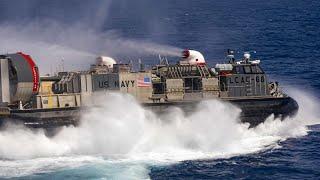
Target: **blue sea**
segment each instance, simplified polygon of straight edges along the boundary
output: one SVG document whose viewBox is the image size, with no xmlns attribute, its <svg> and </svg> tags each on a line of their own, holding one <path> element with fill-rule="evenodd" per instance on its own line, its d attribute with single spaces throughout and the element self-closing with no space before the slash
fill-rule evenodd
<svg viewBox="0 0 320 180">
<path fill-rule="evenodd" d="M 174 109 L 165 117 L 159 117 L 145 110 L 131 97 L 112 94 L 100 100 L 104 110 L 94 109 L 83 116 L 84 123 L 78 128 L 64 128 L 54 137 L 48 139 L 41 130 L 35 132 L 21 126 L 13 125 L 0 132 L 0 178 L 19 179 L 320 179 L 320 115 L 319 111 L 320 85 L 320 1 L 314 0 L 275 0 L 263 1 L 245 0 L 241 1 L 217 0 L 103 0 L 99 1 L 69 0 L 1 0 L 0 5 L 0 21 L 1 53 L 23 51 L 31 55 L 36 61 L 42 74 L 51 73 L 63 69 L 87 69 L 97 55 L 109 55 L 121 62 L 142 60 L 148 68 L 153 64 L 159 62 L 158 55 L 167 56 L 170 62 L 177 60 L 176 53 L 184 49 L 194 49 L 200 51 L 209 65 L 224 62 L 226 49 L 235 49 L 240 59 L 243 51 L 250 51 L 253 57 L 261 60 L 261 65 L 271 81 L 279 81 L 283 90 L 298 101 L 300 109 L 296 117 L 281 121 L 271 117 L 262 125 L 249 129 L 247 124 L 238 123 L 239 109 L 217 101 L 206 101 L 199 105 L 194 114 L 189 117 L 184 116 L 179 109 Z M 168 124 L 162 123 L 161 118 L 169 120 Z"/>
</svg>

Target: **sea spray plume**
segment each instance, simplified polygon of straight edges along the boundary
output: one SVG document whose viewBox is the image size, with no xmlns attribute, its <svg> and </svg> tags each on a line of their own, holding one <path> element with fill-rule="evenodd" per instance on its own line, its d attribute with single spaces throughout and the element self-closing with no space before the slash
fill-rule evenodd
<svg viewBox="0 0 320 180">
<path fill-rule="evenodd" d="M 51 139 L 46 136 L 43 130 L 37 130 L 37 131 L 29 129 L 21 125 L 12 124 L 8 124 L 6 128 L 0 131 L 0 143 L 5 143 L 0 148 L 0 159 L 24 159 L 36 157 L 42 157 L 63 155 L 67 151 L 64 146 L 55 142 Z"/>
<path fill-rule="evenodd" d="M 234 155 L 255 152 L 275 143 L 277 138 L 260 136 L 259 132 L 255 132 L 254 129 L 248 129 L 249 124 L 241 124 L 239 121 L 240 110 L 232 105 L 215 100 L 201 102 L 199 105 L 191 116 L 172 115 L 172 119 L 167 123 L 163 123 L 160 127 L 154 128 L 150 135 L 144 138 L 130 153 L 132 157 L 149 158 L 150 160 L 155 159 L 162 161 L 165 159 L 179 160 L 209 158 L 228 157 Z M 168 120 L 162 120 L 161 122 L 168 122 Z"/>
<path fill-rule="evenodd" d="M 113 6 L 121 9 L 129 8 L 126 1 L 121 2 L 109 0 L 105 0 L 94 2 L 85 2 L 79 3 L 74 0 L 68 1 L 53 1 L 48 7 L 48 2 L 34 0 L 29 3 L 23 3 L 23 6 L 18 6 L 21 10 L 16 11 L 16 4 L 22 5 L 20 1 L 10 1 L 11 3 L 5 2 L 2 4 L 4 8 L 2 12 L 3 16 L 8 18 L 0 20 L 1 29 L 0 34 L 2 41 L 0 48 L 2 53 L 10 53 L 18 51 L 23 51 L 31 55 L 37 61 L 41 74 L 46 74 L 53 71 L 58 70 L 56 66 L 61 66 L 63 59 L 66 70 L 86 70 L 91 63 L 93 63 L 96 56 L 105 55 L 124 61 L 140 58 L 146 56 L 155 55 L 178 56 L 181 50 L 175 47 L 149 42 L 151 40 L 126 38 L 121 34 L 121 30 L 114 31 L 112 27 L 106 27 L 106 25 L 114 16 L 112 9 Z M 145 14 L 146 10 L 139 16 L 144 17 L 145 24 L 138 27 L 146 26 L 145 29 L 150 25 L 149 20 L 154 25 L 154 18 L 150 18 Z M 153 10 L 149 10 L 147 14 L 156 15 Z M 149 2 L 143 1 L 139 4 L 144 5 Z M 77 2 L 77 6 L 73 5 Z M 160 29 L 159 24 L 157 30 Z"/>
<path fill-rule="evenodd" d="M 0 146 L 0 158 L 6 158 L 13 159 L 73 155 L 101 155 L 109 157 L 126 158 L 145 161 L 176 161 L 192 159 L 228 157 L 240 154 L 255 152 L 275 145 L 280 140 L 284 140 L 290 137 L 297 137 L 306 134 L 306 129 L 304 124 L 297 122 L 295 118 L 284 121 L 274 121 L 272 117 L 264 123 L 255 128 L 248 129 L 248 124 L 239 123 L 239 109 L 229 104 L 215 100 L 205 101 L 198 106 L 193 114 L 187 116 L 179 110 L 172 110 L 166 118 L 172 119 L 162 119 L 151 112 L 142 108 L 134 98 L 128 95 L 113 93 L 108 93 L 95 100 L 96 107 L 84 112 L 81 123 L 79 127 L 65 127 L 55 136 L 51 138 L 46 137 L 41 130 L 36 132 L 24 128 L 10 127 L 0 132 L 0 143 L 7 146 Z M 20 145 L 24 146 L 23 150 Z"/>
<path fill-rule="evenodd" d="M 268 136 L 277 136 L 280 140 L 284 140 L 288 138 L 292 138 L 307 135 L 308 130 L 307 126 L 310 125 L 320 124 L 320 115 L 319 111 L 320 105 L 317 100 L 317 98 L 310 92 L 307 93 L 302 91 L 298 88 L 289 87 L 287 93 L 296 100 L 299 106 L 299 110 L 296 116 L 292 118 L 287 118 L 283 121 L 278 120 L 280 119 L 275 120 L 272 116 L 268 118 L 265 122 L 259 125 L 258 127 L 254 128 L 256 132 L 260 133 L 261 135 Z"/>
<path fill-rule="evenodd" d="M 288 88 L 288 94 L 292 97 L 298 102 L 299 108 L 299 112 L 295 118 L 305 125 L 309 125 L 320 124 L 320 114 L 319 110 L 320 108 L 319 97 L 315 96 L 312 92 L 309 92 L 300 88 L 297 88 L 292 87 Z"/>
<path fill-rule="evenodd" d="M 41 24 L 35 23 L 31 23 L 28 25 L 23 26 L 8 24 L 3 24 L 0 30 L 0 34 L 3 38 L 0 47 L 2 53 L 9 53 L 22 51 L 31 55 L 36 61 L 42 74 L 49 73 L 53 69 L 54 71 L 58 64 L 61 64 L 62 59 L 66 61 L 65 63 L 66 69 L 71 69 L 76 68 L 71 66 L 77 65 L 81 67 L 81 65 L 86 64 L 92 59 L 92 62 L 97 55 L 91 53 L 83 47 L 69 46 L 66 39 L 63 40 L 62 36 L 67 36 L 67 34 L 58 36 L 59 32 L 62 32 L 60 25 L 56 24 L 50 24 L 49 22 L 47 26 L 45 22 L 43 25 L 43 29 Z M 74 31 L 74 37 L 78 35 L 83 36 L 82 31 Z M 74 43 L 78 43 L 80 41 L 73 41 Z"/>
<path fill-rule="evenodd" d="M 94 154 L 115 155 L 117 154 L 124 155 L 128 153 L 136 143 L 144 134 L 155 119 L 151 112 L 145 110 L 129 95 L 125 95 L 114 93 L 95 97 L 94 103 L 96 107 L 89 109 L 89 111 L 83 114 L 81 121 L 82 121 L 79 127 L 70 129 L 66 128 L 53 139 L 60 141 L 75 142 L 70 144 L 71 152 L 78 154 Z M 84 140 L 83 139 L 88 139 L 81 143 L 79 142 Z"/>
<path fill-rule="evenodd" d="M 122 38 L 118 36 L 115 37 L 107 39 L 107 42 L 106 47 L 110 47 L 111 45 L 111 49 L 118 48 L 123 49 L 126 51 L 123 53 L 128 53 L 129 51 L 132 56 L 155 55 L 159 55 L 157 54 L 168 56 L 174 56 L 178 57 L 181 56 L 181 51 L 182 53 L 183 49 L 167 45 L 158 44 L 146 41 L 141 40 L 127 39 Z M 114 52 L 118 52 L 116 51 L 110 51 L 110 54 L 114 54 Z M 118 55 L 118 53 L 117 53 L 114 55 Z"/>
<path fill-rule="evenodd" d="M 30 54 L 36 61 L 42 74 L 50 72 L 50 70 L 55 69 L 54 65 L 60 64 L 63 59 L 65 62 L 65 69 L 69 70 L 82 69 L 87 69 L 91 63 L 93 63 L 96 56 L 101 55 L 106 55 L 121 59 L 127 57 L 135 58 L 152 55 L 180 56 L 181 49 L 170 46 L 153 43 L 142 40 L 126 39 L 121 37 L 120 33 L 112 30 L 105 32 L 98 32 L 92 29 L 89 29 L 81 24 L 67 25 L 61 24 L 58 22 L 48 20 L 44 21 L 31 23 L 27 25 L 2 24 L 2 27 L 0 31 L 0 36 L 3 37 L 0 47 L 2 53 L 10 53 L 20 51 Z"/>
<path fill-rule="evenodd" d="M 139 143 L 131 153 L 136 154 L 148 152 L 152 154 L 154 153 L 163 155 L 162 158 L 167 155 L 167 158 L 186 158 L 185 153 L 190 153 L 193 157 L 187 157 L 192 159 L 200 157 L 193 152 L 199 152 L 206 153 L 216 151 L 221 148 L 225 148 L 228 143 L 232 144 L 231 141 L 236 140 L 240 129 L 247 130 L 248 126 L 247 124 L 238 125 L 238 117 L 240 113 L 240 110 L 230 104 L 226 104 L 216 100 L 210 100 L 200 103 L 198 106 L 190 116 L 186 116 L 178 109 L 171 110 L 169 115 L 162 117 L 165 118 L 172 118 L 170 119 L 161 119 L 162 125 L 154 129 L 155 131 L 151 132 L 151 136 L 144 138 L 142 142 Z M 171 152 L 168 155 L 167 152 Z"/>
</svg>

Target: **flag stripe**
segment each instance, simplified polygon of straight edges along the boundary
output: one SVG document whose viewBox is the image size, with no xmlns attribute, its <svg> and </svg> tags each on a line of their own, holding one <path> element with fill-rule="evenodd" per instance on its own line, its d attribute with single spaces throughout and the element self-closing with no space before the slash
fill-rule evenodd
<svg viewBox="0 0 320 180">
<path fill-rule="evenodd" d="M 152 85 L 151 81 L 149 77 L 141 77 L 139 78 L 138 79 L 138 87 L 150 87 Z"/>
</svg>

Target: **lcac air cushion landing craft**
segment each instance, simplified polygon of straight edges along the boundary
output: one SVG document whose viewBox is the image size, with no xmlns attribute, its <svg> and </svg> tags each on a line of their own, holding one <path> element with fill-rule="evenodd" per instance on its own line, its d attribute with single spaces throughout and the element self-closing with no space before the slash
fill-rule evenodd
<svg viewBox="0 0 320 180">
<path fill-rule="evenodd" d="M 53 76 L 39 77 L 38 69 L 31 57 L 22 53 L 0 55 L 1 74 L 0 87 L 0 113 L 1 121 L 22 121 L 27 127 L 38 128 L 52 128 L 69 125 L 77 125 L 80 120 L 81 112 L 92 106 L 92 97 L 99 92 L 118 92 L 131 94 L 144 106 L 160 114 L 169 107 L 178 106 L 192 114 L 193 109 L 201 100 L 216 99 L 229 102 L 242 109 L 240 117 L 242 122 L 248 122 L 251 126 L 255 126 L 264 121 L 269 116 L 273 114 L 277 117 L 283 118 L 295 115 L 298 110 L 298 105 L 296 101 L 281 91 L 277 82 L 269 82 L 267 77 L 260 65 L 260 60 L 252 60 L 249 53 L 245 53 L 243 58 L 239 60 L 234 59 L 234 51 L 229 50 L 227 56 L 227 63 L 217 64 L 211 68 L 207 65 L 204 57 L 200 52 L 193 50 L 184 50 L 177 64 L 169 64 L 167 60 L 160 58 L 160 63 L 147 70 L 142 68 L 138 71 L 132 71 L 132 64 L 122 64 L 109 57 L 98 57 L 96 63 L 87 71 L 60 72 Z"/>
</svg>

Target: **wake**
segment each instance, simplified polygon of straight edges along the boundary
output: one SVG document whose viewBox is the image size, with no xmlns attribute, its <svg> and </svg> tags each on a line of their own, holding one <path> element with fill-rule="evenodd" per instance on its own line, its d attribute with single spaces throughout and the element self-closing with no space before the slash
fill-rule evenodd
<svg viewBox="0 0 320 180">
<path fill-rule="evenodd" d="M 282 121 L 271 116 L 262 124 L 254 128 L 249 128 L 249 124 L 240 123 L 239 117 L 241 110 L 230 104 L 214 100 L 204 101 L 197 106 L 193 114 L 186 116 L 179 108 L 173 108 L 164 116 L 160 117 L 143 108 L 130 95 L 116 94 L 108 94 L 96 100 L 104 108 L 92 108 L 82 116 L 82 122 L 79 127 L 64 127 L 58 134 L 51 138 L 46 137 L 42 130 L 34 131 L 18 125 L 10 125 L 4 130 L 0 132 L 0 159 L 0 165 L 11 164 L 9 168 L 0 170 L 0 176 L 18 176 L 34 172 L 29 169 L 20 173 L 9 174 L 11 170 L 25 163 L 44 161 L 52 162 L 52 159 L 67 158 L 67 162 L 52 167 L 53 172 L 56 167 L 67 165 L 73 160 L 81 165 L 78 161 L 90 163 L 101 162 L 115 162 L 156 164 L 161 163 L 173 163 L 185 160 L 227 158 L 233 156 L 257 152 L 278 146 L 278 142 L 291 138 L 307 135 L 308 131 L 306 125 L 317 124 L 320 118 L 316 112 L 318 105 L 307 95 L 294 93 L 293 97 L 299 102 L 300 110 L 296 117 Z M 81 160 L 86 159 L 91 156 L 92 160 Z"/>
</svg>

